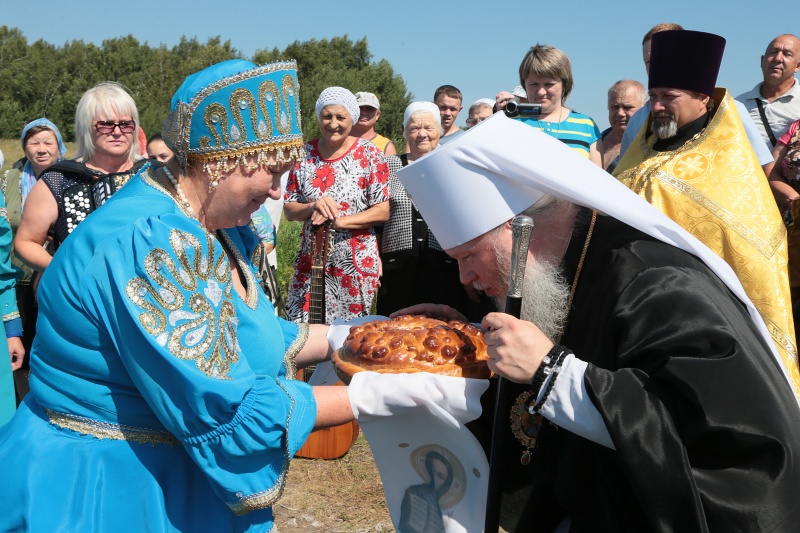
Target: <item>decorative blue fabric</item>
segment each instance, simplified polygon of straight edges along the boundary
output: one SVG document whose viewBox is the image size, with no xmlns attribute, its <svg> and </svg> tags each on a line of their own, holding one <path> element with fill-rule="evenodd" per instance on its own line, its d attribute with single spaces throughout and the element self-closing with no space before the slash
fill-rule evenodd
<svg viewBox="0 0 800 533">
<path fill-rule="evenodd" d="M 600 131 L 593 119 L 583 114 L 570 110 L 567 117 L 559 122 L 539 121 L 538 119 L 520 118 L 519 120 L 559 140 L 583 156 L 588 158 L 590 154 L 590 148 L 600 137 Z"/>
<path fill-rule="evenodd" d="M 165 120 L 163 138 L 178 156 L 194 155 L 206 159 L 215 159 L 223 156 L 230 157 L 240 154 L 251 154 L 263 149 L 274 150 L 293 147 L 295 157 L 303 147 L 299 103 L 299 86 L 297 80 L 296 65 L 294 61 L 277 62 L 259 67 L 249 61 L 234 59 L 214 65 L 188 77 L 173 96 L 170 116 Z"/>
<path fill-rule="evenodd" d="M 32 353 L 31 394 L 10 424 L 0 430 L 0 461 L 4 466 L 3 481 L 7 498 L 0 500 L 0 530 L 40 531 L 271 531 L 271 506 L 282 490 L 290 459 L 310 433 L 317 415 L 311 387 L 294 379 L 293 357 L 304 343 L 306 328 L 279 319 L 258 284 L 250 258 L 259 241 L 248 226 L 209 234 L 152 179 L 152 169 L 136 177 L 76 229 L 72 238 L 66 240 L 43 276 L 39 293 L 39 321 Z M 228 259 L 220 241 L 227 241 L 246 280 L 247 294 L 243 299 L 234 289 Z"/>
<path fill-rule="evenodd" d="M 274 246 L 276 243 L 276 229 L 268 210 L 265 205 L 261 205 L 258 210 L 252 214 L 251 219 L 255 232 L 259 239 L 266 244 L 270 244 Z"/>
<path fill-rule="evenodd" d="M 8 325 L 6 331 L 6 336 L 17 336 L 8 333 L 14 333 L 15 324 L 21 335 L 21 324 L 17 308 L 15 288 L 16 273 L 11 263 L 12 231 L 7 216 L 4 196 L 0 192 L 0 309 L 4 326 Z M 0 337 L 0 426 L 6 423 L 13 415 L 16 409 L 16 400 L 13 376 L 7 342 Z"/>
</svg>

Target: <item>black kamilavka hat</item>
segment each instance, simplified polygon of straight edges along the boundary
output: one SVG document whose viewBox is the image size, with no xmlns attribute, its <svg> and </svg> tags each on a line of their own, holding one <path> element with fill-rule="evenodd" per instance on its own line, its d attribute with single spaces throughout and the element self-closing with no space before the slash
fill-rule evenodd
<svg viewBox="0 0 800 533">
<path fill-rule="evenodd" d="M 653 34 L 651 42 L 651 52 L 648 88 L 673 88 L 689 90 L 711 96 L 715 88 L 726 41 L 723 37 L 709 33 L 685 30 L 668 30 Z"/>
</svg>

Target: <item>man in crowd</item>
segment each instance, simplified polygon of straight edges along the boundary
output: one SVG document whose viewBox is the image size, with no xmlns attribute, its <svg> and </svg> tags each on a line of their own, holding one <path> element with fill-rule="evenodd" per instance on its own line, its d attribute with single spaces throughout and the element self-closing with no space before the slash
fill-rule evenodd
<svg viewBox="0 0 800 533">
<path fill-rule="evenodd" d="M 786 132 L 792 122 L 800 118 L 800 88 L 794 75 L 800 70 L 800 39 L 793 35 L 786 34 L 779 36 L 772 40 L 761 58 L 761 65 L 763 80 L 750 91 L 739 95 L 736 99 L 744 104 L 762 136 L 769 150 L 774 149 L 778 139 Z"/>
<path fill-rule="evenodd" d="M 648 129 L 643 127 L 613 173 L 621 182 L 656 206 L 724 259 L 738 276 L 747 293 L 769 326 L 774 340 L 790 373 L 795 391 L 800 390 L 800 383 L 787 272 L 786 232 L 770 189 L 753 151 L 749 149 L 747 139 L 732 98 L 724 88 L 714 89 L 725 44 L 723 37 L 701 32 L 675 30 L 655 33 L 652 38 L 649 86 L 651 112 Z"/>
<path fill-rule="evenodd" d="M 608 92 L 608 107 L 610 127 L 601 133 L 601 141 L 598 146 L 602 160 L 602 167 L 608 172 L 613 172 L 619 160 L 620 146 L 630 118 L 647 102 L 647 93 L 645 87 L 636 80 L 621 80 L 612 85 Z"/>
<path fill-rule="evenodd" d="M 363 138 L 371 142 L 375 145 L 386 155 L 392 155 L 396 154 L 396 150 L 391 140 L 386 137 L 379 135 L 374 128 L 376 123 L 380 117 L 380 104 L 376 95 L 369 92 L 358 92 L 354 94 L 360 110 L 359 120 L 353 125 L 350 136 Z"/>
<path fill-rule="evenodd" d="M 781 360 L 771 349 L 768 330 L 726 263 L 641 198 L 557 140 L 498 113 L 480 127 L 466 133 L 456 148 L 433 153 L 397 174 L 444 249 L 459 261 L 462 280 L 498 298 L 500 307 L 509 285 L 512 244 L 511 218 L 522 212 L 533 217 L 524 281 L 522 319 L 494 312 L 483 319 L 492 370 L 517 384 L 521 394 L 510 414 L 511 427 L 504 456 L 530 465 L 513 467 L 532 483 L 531 496 L 516 531 L 549 532 L 555 531 L 617 533 L 649 531 L 795 531 L 800 515 L 794 496 L 800 483 L 800 412 Z M 411 311 L 426 311 L 449 319 L 459 314 L 443 306 L 423 305 Z M 509 421 L 509 413 L 496 414 Z"/>
<path fill-rule="evenodd" d="M 468 129 L 478 124 L 489 117 L 493 114 L 494 100 L 486 98 L 481 98 L 471 105 L 468 111 L 468 118 L 466 122 Z"/>
<path fill-rule="evenodd" d="M 762 144 L 761 137 L 756 125 L 750 117 L 746 108 L 741 102 L 736 101 L 736 106 L 749 141 L 758 158 L 759 163 L 767 176 L 770 173 L 774 160 L 770 150 L 767 146 Z M 646 123 L 650 113 L 650 104 L 649 101 L 630 118 L 621 143 L 619 158 L 622 158 L 636 135 Z M 684 30 L 682 26 L 672 23 L 661 23 L 652 27 L 645 35 L 642 42 L 642 51 L 645 68 L 649 75 L 651 42 L 652 36 L 660 31 L 677 30 Z"/>
<path fill-rule="evenodd" d="M 444 132 L 439 141 L 440 146 L 455 138 L 464 132 L 456 124 L 456 120 L 458 115 L 462 109 L 462 94 L 460 90 L 451 85 L 443 85 L 436 89 L 434 96 L 434 102 L 440 110 L 441 122 Z"/>
</svg>

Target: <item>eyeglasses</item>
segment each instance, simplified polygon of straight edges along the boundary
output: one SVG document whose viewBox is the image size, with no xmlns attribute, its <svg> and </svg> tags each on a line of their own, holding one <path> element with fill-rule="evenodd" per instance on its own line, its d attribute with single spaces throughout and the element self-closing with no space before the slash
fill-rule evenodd
<svg viewBox="0 0 800 533">
<path fill-rule="evenodd" d="M 472 126 L 476 125 L 490 117 L 477 117 L 473 118 L 469 118 L 466 120 L 466 124 L 470 126 Z"/>
<path fill-rule="evenodd" d="M 105 134 L 110 134 L 114 132 L 115 128 L 119 127 L 121 133 L 132 133 L 136 127 L 135 121 L 121 121 L 117 123 L 108 121 L 97 121 L 95 124 L 95 128 L 98 133 Z"/>
</svg>

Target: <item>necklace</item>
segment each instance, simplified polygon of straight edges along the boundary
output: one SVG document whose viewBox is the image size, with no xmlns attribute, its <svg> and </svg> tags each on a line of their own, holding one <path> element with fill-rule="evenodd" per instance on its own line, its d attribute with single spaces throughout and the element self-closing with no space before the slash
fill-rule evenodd
<svg viewBox="0 0 800 533">
<path fill-rule="evenodd" d="M 163 166 L 162 169 L 172 185 L 182 205 L 187 212 L 191 217 L 194 217 L 195 213 L 177 180 L 171 172 L 167 166 Z"/>
<path fill-rule="evenodd" d="M 551 126 L 552 122 L 544 121 L 545 126 L 542 126 L 542 122 L 537 119 L 537 125 L 541 128 L 543 132 L 547 133 L 549 136 L 551 133 Z M 559 115 L 557 124 L 558 126 L 555 131 L 555 135 L 551 135 L 556 139 L 560 138 L 559 137 L 560 129 L 564 107 L 563 106 L 559 112 Z"/>
<path fill-rule="evenodd" d="M 538 394 L 538 391 L 528 390 L 520 395 L 516 400 L 510 412 L 511 429 L 514 435 L 522 444 L 525 448 L 520 459 L 521 465 L 529 465 L 532 455 L 532 451 L 536 446 L 538 434 L 545 420 L 542 415 L 534 412 L 529 407 Z M 567 303 L 567 310 L 571 309 L 573 298 L 575 293 L 596 222 L 597 212 L 593 211 L 587 234 L 570 291 Z M 555 344 L 559 343 L 561 335 L 555 340 Z M 565 324 L 568 317 L 564 317 Z"/>
</svg>

